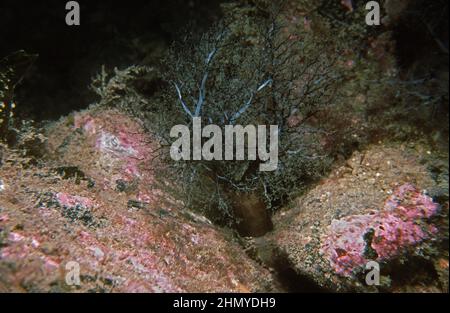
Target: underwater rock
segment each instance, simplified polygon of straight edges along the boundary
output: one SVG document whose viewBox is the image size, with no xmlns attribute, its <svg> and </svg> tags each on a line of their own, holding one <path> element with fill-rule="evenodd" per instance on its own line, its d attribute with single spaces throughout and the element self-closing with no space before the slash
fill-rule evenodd
<svg viewBox="0 0 450 313">
<path fill-rule="evenodd" d="M 39 167 L 32 165 L 24 168 L 20 162 L 27 162 L 10 150 L 5 150 L 6 157 L 18 161 L 4 164 L 2 168 L 2 176 L 9 184 L 0 197 L 0 291 L 56 292 L 254 292 L 275 290 L 271 273 L 248 257 L 238 244 L 224 231 L 207 222 L 190 218 L 181 204 L 155 186 L 151 161 L 154 144 L 150 137 L 146 136 L 139 123 L 118 110 L 95 109 L 75 114 L 75 118 L 64 118 L 47 130 L 49 154 L 54 158 L 43 159 Z M 62 166 L 75 167 L 99 183 L 89 188 L 76 182 L 77 177 L 63 177 L 53 170 Z M 80 284 L 69 285 L 67 279 L 73 264 L 79 265 Z M 117 180 L 131 181 L 137 186 L 124 192 L 117 191 Z M 62 154 L 54 154 L 63 142 L 65 146 Z M 86 216 L 91 221 L 96 223 L 86 223 Z"/>
<path fill-rule="evenodd" d="M 348 291 L 414 291 L 413 282 L 420 281 L 421 291 L 427 288 L 432 291 L 445 290 L 445 284 L 429 278 L 437 276 L 433 261 L 437 256 L 435 247 L 445 234 L 445 230 L 440 230 L 443 219 L 439 204 L 426 194 L 423 189 L 433 188 L 436 183 L 431 177 L 425 165 L 420 164 L 418 154 L 403 147 L 388 147 L 381 145 L 376 145 L 363 152 L 355 152 L 343 166 L 336 168 L 328 178 L 295 201 L 294 208 L 277 213 L 274 219 L 275 230 L 266 238 L 275 243 L 278 253 L 286 256 L 287 261 L 296 273 L 313 281 L 319 286 L 328 290 L 343 292 Z M 366 282 L 366 276 L 369 270 L 365 268 L 370 261 L 376 261 L 380 266 L 380 284 L 369 286 Z M 420 268 L 410 268 L 415 264 L 426 264 Z M 429 269 L 432 273 L 424 276 L 424 269 Z M 415 262 L 408 262 L 412 259 L 419 260 Z"/>
<path fill-rule="evenodd" d="M 329 259 L 332 267 L 338 274 L 349 277 L 353 276 L 355 272 L 362 269 L 369 261 L 374 260 L 380 262 L 399 256 L 407 249 L 433 237 L 437 232 L 437 228 L 433 225 L 426 224 L 428 219 L 436 214 L 439 206 L 429 197 L 423 194 L 413 186 L 409 184 L 405 184 L 397 189 L 392 196 L 388 198 L 382 210 L 373 212 L 363 215 L 353 215 L 337 220 L 333 220 L 328 231 L 322 239 L 321 251 L 325 258 Z"/>
</svg>

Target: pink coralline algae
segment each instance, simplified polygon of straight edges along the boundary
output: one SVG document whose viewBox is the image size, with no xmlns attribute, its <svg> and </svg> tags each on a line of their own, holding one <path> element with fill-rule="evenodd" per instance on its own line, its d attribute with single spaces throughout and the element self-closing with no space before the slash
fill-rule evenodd
<svg viewBox="0 0 450 313">
<path fill-rule="evenodd" d="M 152 158 L 154 149 L 149 142 L 153 142 L 143 130 L 141 125 L 132 119 L 123 114 L 112 110 L 100 115 L 81 113 L 76 115 L 74 124 L 75 128 L 82 129 L 86 135 L 95 139 L 95 148 L 103 154 L 104 162 L 112 166 L 113 163 L 118 162 L 121 164 L 119 172 L 123 181 L 132 181 L 137 178 L 144 181 L 148 184 L 152 183 L 151 171 L 147 168 Z"/>
<path fill-rule="evenodd" d="M 415 187 L 410 184 L 401 185 L 386 201 L 383 210 L 370 212 L 369 214 L 348 216 L 339 220 L 333 220 L 327 233 L 322 240 L 321 252 L 330 262 L 331 267 L 340 275 L 350 277 L 357 271 L 371 260 L 383 262 L 398 256 L 405 252 L 408 248 L 413 247 L 430 238 L 437 233 L 438 229 L 427 221 L 438 212 L 439 205 L 433 202 L 431 198 L 423 194 Z"/>
<path fill-rule="evenodd" d="M 56 199 L 61 206 L 70 208 L 73 207 L 82 207 L 87 208 L 94 207 L 95 203 L 91 199 L 79 196 L 76 196 L 70 195 L 66 193 L 57 193 L 56 195 Z"/>
</svg>

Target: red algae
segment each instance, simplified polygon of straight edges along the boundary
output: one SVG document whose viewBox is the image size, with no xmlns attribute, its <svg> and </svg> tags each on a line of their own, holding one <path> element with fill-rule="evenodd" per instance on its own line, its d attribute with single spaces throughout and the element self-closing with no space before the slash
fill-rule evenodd
<svg viewBox="0 0 450 313">
<path fill-rule="evenodd" d="M 429 219 L 438 212 L 439 205 L 433 202 L 431 198 L 420 192 L 417 188 L 410 184 L 403 184 L 386 201 L 383 210 L 372 212 L 368 214 L 348 216 L 339 220 L 333 220 L 322 241 L 321 251 L 324 256 L 329 259 L 331 267 L 340 275 L 350 277 L 358 270 L 371 260 L 384 261 L 399 256 L 406 250 L 430 238 L 437 233 L 437 229 L 434 225 L 429 223 Z"/>
<path fill-rule="evenodd" d="M 70 208 L 71 207 L 78 207 L 76 206 L 88 208 L 96 206 L 95 205 L 94 201 L 88 198 L 79 196 L 75 196 L 62 192 L 56 194 L 56 199 L 61 206 Z"/>
</svg>

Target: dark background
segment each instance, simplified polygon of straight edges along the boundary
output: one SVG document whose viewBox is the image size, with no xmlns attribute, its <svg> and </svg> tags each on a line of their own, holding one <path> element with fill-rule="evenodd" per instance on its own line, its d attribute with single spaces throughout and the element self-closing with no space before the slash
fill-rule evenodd
<svg viewBox="0 0 450 313">
<path fill-rule="evenodd" d="M 110 72 L 116 67 L 122 69 L 134 64 L 156 65 L 168 47 L 181 31 L 193 23 L 198 31 L 205 29 L 222 15 L 220 4 L 231 0 L 78 0 L 81 7 L 81 25 L 68 27 L 65 22 L 67 0 L 0 0 L 0 59 L 13 52 L 22 49 L 29 53 L 38 53 L 39 57 L 23 82 L 16 90 L 17 114 L 24 118 L 32 118 L 36 120 L 55 119 L 72 111 L 84 108 L 97 99 L 94 93 L 88 88 L 92 77 L 101 71 L 102 64 Z M 402 71 L 401 76 L 406 80 L 413 80 L 419 77 L 435 77 L 444 85 L 448 85 L 448 0 L 410 0 L 409 9 L 391 27 L 396 44 L 397 61 Z M 448 104 L 436 111 L 438 115 L 448 115 Z M 436 38 L 447 46 L 447 53 L 443 52 L 436 43 Z M 339 4 L 339 0 L 321 0 L 325 3 Z M 433 25 L 434 35 L 427 30 L 426 24 Z M 360 5 L 366 1 L 354 0 L 355 4 Z"/>
<path fill-rule="evenodd" d="M 124 68 L 134 64 L 156 64 L 163 52 L 181 30 L 191 21 L 195 21 L 199 28 L 206 27 L 219 17 L 221 13 L 218 0 L 133 0 L 119 1 L 105 0 L 99 1 L 79 0 L 81 11 L 81 25 L 68 27 L 65 22 L 67 0 L 0 0 L 0 58 L 20 49 L 24 49 L 28 53 L 38 53 L 39 57 L 24 81 L 16 90 L 16 98 L 19 112 L 26 117 L 30 117 L 38 120 L 55 119 L 74 110 L 87 107 L 89 103 L 95 100 L 94 93 L 88 89 L 92 76 L 100 72 L 101 66 L 105 65 L 107 70 L 111 70 L 115 67 Z"/>
</svg>

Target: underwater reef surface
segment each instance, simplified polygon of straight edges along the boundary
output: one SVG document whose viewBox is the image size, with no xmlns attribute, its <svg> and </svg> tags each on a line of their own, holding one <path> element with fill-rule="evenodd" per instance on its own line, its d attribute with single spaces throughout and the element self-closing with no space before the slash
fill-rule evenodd
<svg viewBox="0 0 450 313">
<path fill-rule="evenodd" d="M 267 237 L 275 247 L 276 253 L 283 255 L 295 272 L 314 281 L 319 285 L 333 291 L 343 291 L 438 292 L 448 290 L 448 253 L 439 248 L 447 230 L 448 202 L 441 206 L 424 193 L 439 189 L 420 157 L 432 152 L 424 151 L 422 147 L 395 146 L 379 144 L 370 147 L 365 151 L 355 153 L 341 166 L 336 168 L 331 175 L 303 196 L 294 201 L 292 209 L 279 212 L 274 218 L 275 231 Z M 372 260 L 380 263 L 381 286 L 369 286 L 364 282 L 367 263 Z"/>
<path fill-rule="evenodd" d="M 33 157 L 2 146 L 2 166 L 0 198 L 0 290 L 25 292 L 223 292 L 297 291 L 300 284 L 303 291 L 414 292 L 440 292 L 448 290 L 448 253 L 441 246 L 448 231 L 448 201 L 439 205 L 426 193 L 437 194 L 443 190 L 428 169 L 430 152 L 420 145 L 396 145 L 379 143 L 356 152 L 310 190 L 293 202 L 291 208 L 282 209 L 273 216 L 274 230 L 262 237 L 249 239 L 247 248 L 228 230 L 216 226 L 203 216 L 188 210 L 157 184 L 155 177 L 156 167 L 164 165 L 150 161 L 158 149 L 157 141 L 145 132 L 140 121 L 116 109 L 93 106 L 88 110 L 74 113 L 48 126 L 45 134 L 29 135 L 28 141 L 46 150 L 46 156 L 35 163 Z M 364 283 L 365 266 L 371 259 L 381 264 L 381 286 L 369 286 Z M 81 272 L 81 287 L 66 285 L 67 265 L 77 261 Z"/>
<path fill-rule="evenodd" d="M 437 214 L 439 205 L 433 202 L 431 198 L 423 194 L 413 186 L 409 184 L 405 184 L 396 189 L 393 195 L 388 198 L 382 210 L 363 215 L 353 215 L 337 220 L 333 220 L 328 232 L 323 239 L 322 254 L 331 260 L 331 264 L 337 273 L 349 277 L 359 268 L 364 267 L 372 259 L 379 261 L 388 260 L 400 255 L 409 248 L 432 238 L 439 230 L 432 224 L 428 224 L 428 219 Z"/>
<path fill-rule="evenodd" d="M 117 19 L 127 24 L 120 34 L 108 25 L 106 15 L 98 19 L 99 31 L 78 40 L 96 43 L 70 57 L 62 57 L 79 42 L 68 36 L 55 47 L 52 40 L 19 35 L 22 28 L 30 28 L 23 17 L 1 55 L 23 48 L 40 54 L 36 64 L 13 95 L 6 79 L 0 79 L 0 122 L 4 124 L 6 144 L 0 143 L 0 292 L 317 292 L 448 292 L 448 57 L 448 33 L 444 17 L 436 21 L 435 35 L 430 34 L 426 24 L 410 25 L 420 12 L 425 22 L 434 22 L 440 1 L 429 9 L 424 0 L 384 1 L 383 27 L 367 29 L 363 24 L 364 1 L 320 1 L 327 6 L 314 13 L 309 7 L 317 1 L 287 1 L 286 34 L 288 39 L 302 41 L 309 34 L 325 38 L 331 34 L 343 48 L 338 66 L 355 75 L 343 82 L 344 106 L 325 111 L 306 124 L 311 130 L 331 117 L 330 125 L 317 138 L 319 152 L 324 149 L 330 167 L 312 167 L 305 174 L 320 174 L 309 180 L 293 166 L 294 181 L 301 181 L 301 187 L 274 202 L 275 206 L 270 212 L 253 193 L 238 197 L 236 201 L 247 219 L 244 228 L 254 227 L 266 235 L 249 231 L 254 237 L 240 237 L 234 228 L 212 223 L 199 206 L 188 208 L 174 192 L 184 181 L 161 176 L 167 164 L 157 156 L 163 151 L 161 141 L 151 135 L 161 121 L 156 113 L 168 107 L 176 94 L 161 77 L 160 59 L 168 53 L 169 44 L 187 21 L 182 16 L 198 16 L 204 21 L 222 13 L 235 21 L 237 33 L 253 38 L 255 30 L 250 20 L 264 0 L 219 5 L 222 1 L 211 1 L 211 7 L 201 5 L 200 1 L 188 1 L 189 9 L 178 10 L 182 0 L 167 1 L 165 12 L 172 12 L 171 23 L 158 25 L 167 17 L 151 5 L 130 12 L 140 11 L 134 18 L 125 18 L 121 7 L 116 7 Z M 380 285 L 370 287 L 365 280 L 369 261 L 379 262 L 381 273 Z M 305 121 L 306 115 L 293 109 L 285 124 L 293 131 Z M 81 286 L 69 286 L 66 279 L 74 264 L 80 264 Z M 78 112 L 94 99 L 86 86 L 87 79 L 101 68 L 101 73 L 92 78 L 91 89 L 101 98 L 86 110 Z M 323 153 L 314 153 L 299 161 L 309 164 Z M 300 131 L 296 138 L 300 144 L 305 138 Z M 158 17 L 148 25 L 149 13 Z M 209 197 L 210 193 L 200 187 L 201 194 Z M 15 99 L 10 107 L 1 102 Z M 10 73 L 1 66 L 0 75 Z M 62 70 L 53 74 L 55 66 Z M 47 123 L 46 118 L 59 119 Z"/>
<path fill-rule="evenodd" d="M 237 243 L 231 241 L 228 234 L 209 223 L 207 219 L 188 211 L 152 183 L 152 169 L 146 166 L 146 160 L 152 157 L 155 146 L 151 138 L 144 134 L 139 122 L 116 110 L 97 110 L 93 109 L 62 119 L 49 128 L 44 144 L 55 157 L 38 166 L 30 164 L 29 159 L 3 147 L 2 188 L 0 199 L 0 290 L 6 292 L 88 292 L 249 292 L 274 290 L 271 273 L 248 257 Z M 65 285 L 66 266 L 69 262 L 79 262 L 82 287 Z"/>
</svg>

